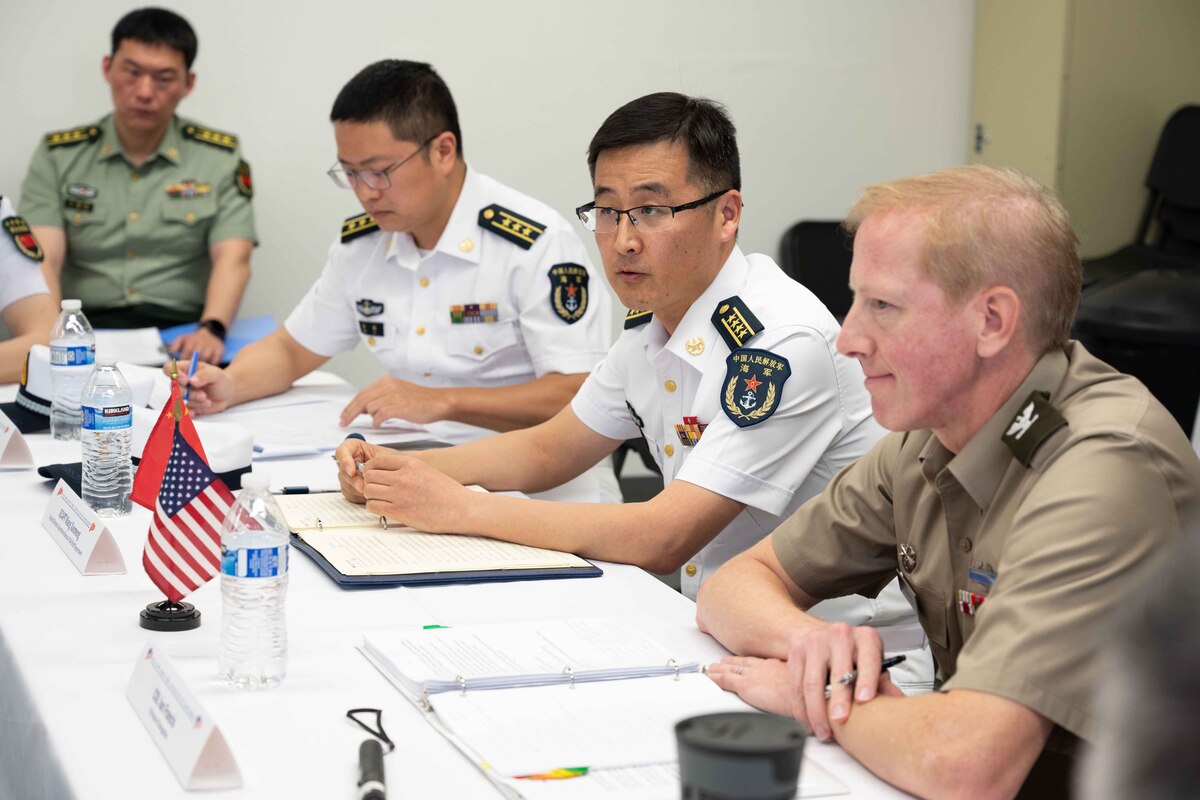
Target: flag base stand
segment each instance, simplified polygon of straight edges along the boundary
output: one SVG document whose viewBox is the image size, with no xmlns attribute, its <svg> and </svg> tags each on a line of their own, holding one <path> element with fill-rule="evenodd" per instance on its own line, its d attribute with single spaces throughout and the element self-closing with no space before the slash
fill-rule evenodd
<svg viewBox="0 0 1200 800">
<path fill-rule="evenodd" d="M 195 608 L 193 604 L 185 602 L 179 603 L 174 603 L 170 601 L 163 601 L 149 604 L 140 613 L 140 626 L 153 631 L 178 631 L 191 630 L 199 627 L 201 623 L 201 612 Z"/>
</svg>

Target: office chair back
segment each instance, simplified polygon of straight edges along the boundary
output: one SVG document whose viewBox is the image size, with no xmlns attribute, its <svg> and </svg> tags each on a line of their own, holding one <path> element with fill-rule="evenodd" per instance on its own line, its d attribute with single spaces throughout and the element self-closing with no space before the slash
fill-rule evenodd
<svg viewBox="0 0 1200 800">
<path fill-rule="evenodd" d="M 780 247 L 780 267 L 791 277 L 813 292 L 839 321 L 845 318 L 853 301 L 853 296 L 849 288 L 849 274 L 852 257 L 852 239 L 843 232 L 840 221 L 814 221 L 806 220 L 795 224 L 784 233 Z"/>
<path fill-rule="evenodd" d="M 1145 183 L 1151 193 L 1138 232 L 1137 242 L 1147 244 L 1152 218 L 1157 220 L 1159 228 L 1152 246 L 1165 252 L 1183 255 L 1200 256 L 1200 105 L 1189 105 L 1179 109 L 1170 117 L 1164 127 Z"/>
</svg>

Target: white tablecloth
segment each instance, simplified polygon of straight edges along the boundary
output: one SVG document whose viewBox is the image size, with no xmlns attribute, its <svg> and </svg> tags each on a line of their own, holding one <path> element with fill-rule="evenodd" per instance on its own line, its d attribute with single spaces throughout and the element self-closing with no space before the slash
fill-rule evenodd
<svg viewBox="0 0 1200 800">
<path fill-rule="evenodd" d="M 390 796 L 398 798 L 495 798 L 500 795 L 355 649 L 365 631 L 393 626 L 454 625 L 493 621 L 621 614 L 644 615 L 677 630 L 690 649 L 720 658 L 723 649 L 694 628 L 694 604 L 644 572 L 625 565 L 602 564 L 604 578 L 362 590 L 342 590 L 302 554 L 293 551 L 287 608 L 289 657 L 287 677 L 279 688 L 258 692 L 238 691 L 222 683 L 215 672 L 220 608 L 219 581 L 212 581 L 188 598 L 203 612 L 203 625 L 195 631 L 152 634 L 225 734 L 242 773 L 243 788 L 205 794 L 217 798 L 356 798 L 358 745 L 366 735 L 343 717 L 350 707 L 377 707 L 398 749 L 385 759 Z M 151 635 L 138 624 L 140 609 L 161 598 L 140 565 L 150 514 L 142 508 L 110 524 L 128 569 L 126 575 L 81 577 L 40 524 L 52 484 L 27 470 L 0 473 L 0 766 L 0 798 L 167 799 L 187 796 L 133 712 L 124 694 L 138 654 Z M 861 798 L 902 796 L 863 770 L 839 748 L 810 741 L 806 757 L 822 763 Z M 78 460 L 79 443 L 55 442 L 40 434 L 28 437 L 38 463 Z M 327 455 L 302 461 L 276 462 L 290 474 L 311 475 L 314 482 L 334 468 Z"/>
</svg>

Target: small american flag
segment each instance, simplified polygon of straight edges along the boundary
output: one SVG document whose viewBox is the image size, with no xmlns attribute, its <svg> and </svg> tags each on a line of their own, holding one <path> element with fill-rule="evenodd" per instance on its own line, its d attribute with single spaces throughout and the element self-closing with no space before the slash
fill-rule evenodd
<svg viewBox="0 0 1200 800">
<path fill-rule="evenodd" d="M 234 501 L 233 495 L 183 437 L 176 426 L 170 456 L 164 473 L 143 555 L 143 564 L 152 581 L 173 602 L 177 602 L 218 574 L 221 561 L 220 544 L 220 529 L 225 516 Z"/>
</svg>

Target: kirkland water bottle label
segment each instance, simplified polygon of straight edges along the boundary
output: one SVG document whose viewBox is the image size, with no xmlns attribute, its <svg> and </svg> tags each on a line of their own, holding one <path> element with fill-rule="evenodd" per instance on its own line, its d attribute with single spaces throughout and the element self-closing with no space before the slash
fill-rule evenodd
<svg viewBox="0 0 1200 800">
<path fill-rule="evenodd" d="M 268 548 L 240 548 L 232 550 L 223 549 L 222 560 L 222 573 L 229 576 L 254 578 L 261 577 L 276 577 L 287 573 L 287 546 Z"/>
<path fill-rule="evenodd" d="M 131 405 L 126 404 L 117 406 L 101 407 L 82 406 L 82 425 L 83 429 L 95 431 L 103 431 L 124 430 L 132 427 L 132 420 Z"/>
<path fill-rule="evenodd" d="M 95 345 L 85 346 L 51 346 L 50 360 L 51 366 L 84 366 L 94 364 Z"/>
</svg>

